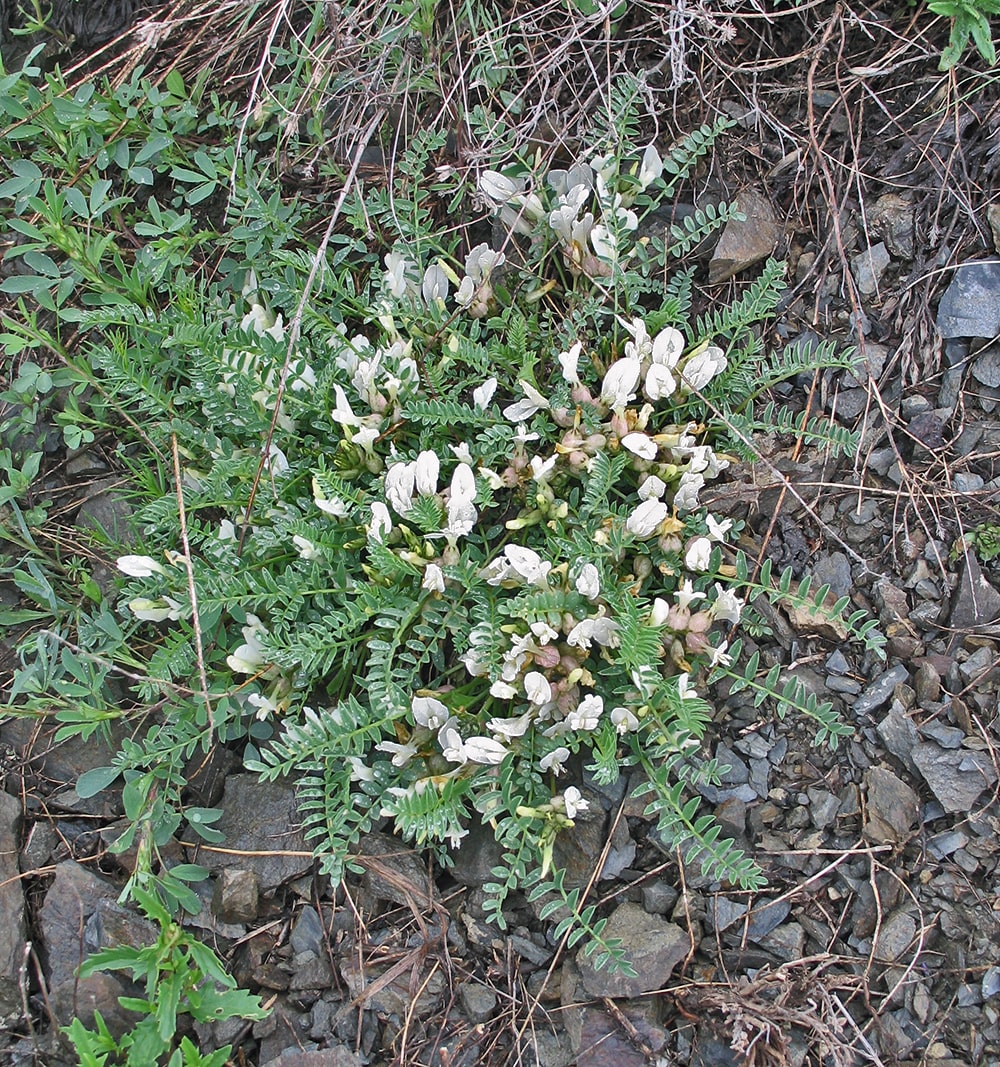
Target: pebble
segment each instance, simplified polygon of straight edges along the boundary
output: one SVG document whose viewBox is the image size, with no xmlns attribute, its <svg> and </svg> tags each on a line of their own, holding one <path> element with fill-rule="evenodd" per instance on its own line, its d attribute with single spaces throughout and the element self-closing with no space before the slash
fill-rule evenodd
<svg viewBox="0 0 1000 1067">
<path fill-rule="evenodd" d="M 946 811 L 952 813 L 969 812 L 982 791 L 996 783 L 996 771 L 987 755 L 962 749 L 947 750 L 932 742 L 925 742 L 914 747 L 912 756 L 917 767 L 929 787 Z"/>
<path fill-rule="evenodd" d="M 734 202 L 743 219 L 731 218 L 725 226 L 711 258 L 709 266 L 709 282 L 715 284 L 727 280 L 737 273 L 773 254 L 782 235 L 782 226 L 769 199 L 752 189 L 744 189 L 737 194 Z"/>
<path fill-rule="evenodd" d="M 969 836 L 959 829 L 952 829 L 944 831 L 929 838 L 927 844 L 928 850 L 936 859 L 940 860 L 954 853 L 957 849 L 962 848 L 969 842 Z"/>
<path fill-rule="evenodd" d="M 928 740 L 933 741 L 945 749 L 956 749 L 961 746 L 966 736 L 964 731 L 941 722 L 932 720 L 919 726 L 919 733 Z"/>
<path fill-rule="evenodd" d="M 902 711 L 901 707 L 894 703 L 887 714 L 876 727 L 877 735 L 887 750 L 904 764 L 911 773 L 916 771 L 916 766 L 913 762 L 911 752 L 919 741 L 919 736 L 913 721 Z"/>
<path fill-rule="evenodd" d="M 668 914 L 675 906 L 679 897 L 678 890 L 664 881 L 658 879 L 650 883 L 643 885 L 641 891 L 644 910 L 650 914 L 661 915 Z"/>
<path fill-rule="evenodd" d="M 875 958 L 886 963 L 894 962 L 902 956 L 914 941 L 917 931 L 917 922 L 908 911 L 897 911 L 888 917 L 879 932 L 874 951 Z"/>
<path fill-rule="evenodd" d="M 850 666 L 846 658 L 841 650 L 837 649 L 827 658 L 826 665 L 826 669 L 833 674 L 842 675 L 849 672 Z"/>
<path fill-rule="evenodd" d="M 899 664 L 883 674 L 868 686 L 864 690 L 852 706 L 852 711 L 855 716 L 867 715 L 880 708 L 889 701 L 897 684 L 908 680 L 910 674 L 904 665 Z"/>
<path fill-rule="evenodd" d="M 866 772 L 864 781 L 867 793 L 867 821 L 864 828 L 864 837 L 877 844 L 900 844 L 907 840 L 919 817 L 919 801 L 915 792 L 892 772 L 884 768 L 872 767 Z"/>
<path fill-rule="evenodd" d="M 957 492 L 964 493 L 976 492 L 984 488 L 985 482 L 983 477 L 974 473 L 959 472 L 953 476 L 953 487 Z"/>
<path fill-rule="evenodd" d="M 484 1023 L 493 1015 L 496 1010 L 498 999 L 493 989 L 477 982 L 467 982 L 459 985 L 458 990 L 464 1011 L 472 1023 Z"/>
<path fill-rule="evenodd" d="M 758 939 L 758 944 L 784 962 L 791 962 L 801 960 L 804 954 L 806 932 L 798 922 L 791 922 L 784 925 L 779 926 L 765 937 Z"/>
<path fill-rule="evenodd" d="M 943 338 L 993 338 L 1000 334 L 1000 264 L 994 260 L 968 261 L 957 268 L 955 275 L 940 301 L 937 316 L 937 327 Z"/>
<path fill-rule="evenodd" d="M 941 687 L 941 680 L 940 675 L 933 665 L 925 660 L 919 664 L 914 675 L 914 688 L 917 704 L 925 708 L 930 704 L 936 703 L 940 699 Z"/>
<path fill-rule="evenodd" d="M 866 296 L 874 295 L 878 290 L 880 280 L 890 262 L 890 257 L 885 243 L 880 241 L 852 258 L 852 267 L 860 292 Z"/>
<path fill-rule="evenodd" d="M 992 668 L 998 665 L 998 657 L 997 650 L 991 646 L 984 646 L 977 649 L 963 662 L 959 664 L 960 673 L 967 683 L 985 674 Z"/>
</svg>

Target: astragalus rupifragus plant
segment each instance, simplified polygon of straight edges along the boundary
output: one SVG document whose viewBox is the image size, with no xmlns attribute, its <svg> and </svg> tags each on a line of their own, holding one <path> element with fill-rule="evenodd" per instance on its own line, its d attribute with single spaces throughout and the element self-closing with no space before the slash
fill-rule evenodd
<svg viewBox="0 0 1000 1067">
<path fill-rule="evenodd" d="M 772 310 L 780 288 L 777 263 L 704 334 L 689 320 L 690 270 L 663 282 L 672 249 L 682 252 L 729 212 L 708 212 L 664 240 L 640 228 L 640 219 L 720 132 L 705 128 L 667 157 L 612 146 L 563 171 L 485 170 L 474 194 L 498 221 L 492 243 L 436 239 L 433 206 L 441 197 L 460 202 L 461 180 L 442 173 L 430 194 L 417 184 L 428 146 L 414 148 L 394 190 L 360 193 L 351 216 L 400 239 L 373 268 L 344 257 L 324 262 L 296 337 L 287 332 L 310 260 L 288 252 L 246 277 L 228 332 L 199 338 L 192 386 L 178 394 L 198 430 L 183 441 L 182 512 L 161 499 L 147 507 L 147 552 L 122 556 L 118 567 L 133 579 L 122 602 L 143 628 L 158 627 L 170 652 L 156 659 L 156 678 L 183 675 L 189 712 L 189 746 L 214 734 L 244 746 L 246 767 L 266 777 L 293 776 L 305 826 L 325 872 L 340 880 L 361 833 L 386 820 L 408 842 L 432 848 L 445 866 L 477 819 L 494 828 L 502 856 L 487 890 L 491 915 L 503 926 L 503 899 L 515 888 L 552 895 L 571 940 L 586 938 L 601 963 L 628 964 L 553 861 L 553 843 L 587 807 L 580 778 L 585 767 L 605 784 L 635 767 L 659 830 L 719 879 L 756 887 L 761 875 L 684 792 L 692 782 L 713 780 L 720 768 L 695 758 L 709 718 L 706 679 L 721 673 L 815 719 L 820 737 L 834 740 L 842 730 L 829 709 L 793 685 L 775 692 L 776 674 L 736 668 L 737 632 L 747 601 L 770 589 L 769 574 L 754 583 L 735 545 L 741 523 L 704 509 L 698 494 L 733 462 L 719 433 L 744 450 L 751 444 L 734 426 L 761 383 L 808 368 L 830 352 L 765 355 L 751 325 Z M 130 746 L 115 762 L 131 782 L 153 782 L 158 805 L 180 786 L 152 762 L 169 730 L 158 725 L 160 743 Z"/>
</svg>

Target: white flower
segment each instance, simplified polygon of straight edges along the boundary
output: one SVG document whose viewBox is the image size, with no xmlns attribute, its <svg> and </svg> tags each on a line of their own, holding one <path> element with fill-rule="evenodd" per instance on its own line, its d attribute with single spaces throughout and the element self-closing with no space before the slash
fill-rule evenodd
<svg viewBox="0 0 1000 1067">
<path fill-rule="evenodd" d="M 693 590 L 693 585 L 691 579 L 685 579 L 682 583 L 681 588 L 676 592 L 675 596 L 677 607 L 682 611 L 688 608 L 691 603 L 705 598 L 706 594 L 703 592 L 697 592 Z"/>
<path fill-rule="evenodd" d="M 448 720 L 450 713 L 446 705 L 436 698 L 423 696 L 414 696 L 411 701 L 411 708 L 414 720 L 418 725 L 434 731 L 439 730 Z"/>
<path fill-rule="evenodd" d="M 418 750 L 416 746 L 410 743 L 402 744 L 390 741 L 382 741 L 375 746 L 376 750 L 389 753 L 393 753 L 392 760 L 393 765 L 400 768 L 406 765 L 412 757 L 416 755 Z"/>
<path fill-rule="evenodd" d="M 247 615 L 248 624 L 241 629 L 245 642 L 227 657 L 227 665 L 236 673 L 251 675 L 261 674 L 264 678 L 276 676 L 277 672 L 273 667 L 261 672 L 261 668 L 267 663 L 265 652 L 260 640 L 267 632 L 259 618 L 253 615 Z"/>
<path fill-rule="evenodd" d="M 640 361 L 634 357 L 624 357 L 611 365 L 606 374 L 602 386 L 601 399 L 617 411 L 623 410 L 635 396 L 635 389 L 638 383 L 641 371 Z"/>
<path fill-rule="evenodd" d="M 327 498 L 315 476 L 312 480 L 312 488 L 314 501 L 318 509 L 332 517 L 341 518 L 348 514 L 347 504 L 339 498 Z"/>
<path fill-rule="evenodd" d="M 712 550 L 712 542 L 706 537 L 696 537 L 689 543 L 685 556 L 685 565 L 688 570 L 698 572 L 708 571 Z"/>
<path fill-rule="evenodd" d="M 631 513 L 626 522 L 626 530 L 637 538 L 647 538 L 653 535 L 669 514 L 669 508 L 660 500 L 650 499 L 643 502 Z"/>
<path fill-rule="evenodd" d="M 725 621 L 734 624 L 739 623 L 744 600 L 736 596 L 731 589 L 723 586 L 719 583 L 715 583 L 716 598 L 712 603 L 709 609 L 713 619 Z"/>
<path fill-rule="evenodd" d="M 471 532 L 478 514 L 473 502 L 476 496 L 475 474 L 467 463 L 459 463 L 452 476 L 448 506 L 448 524 L 446 532 L 454 536 L 464 536 Z"/>
<path fill-rule="evenodd" d="M 138 578 L 150 577 L 154 574 L 165 574 L 166 572 L 163 566 L 150 556 L 142 555 L 123 555 L 117 559 L 116 564 L 119 570 L 128 576 Z"/>
<path fill-rule="evenodd" d="M 331 419 L 341 425 L 359 426 L 362 422 L 354 413 L 352 407 L 342 387 L 335 383 L 334 387 L 336 399 L 336 407 L 331 413 Z"/>
<path fill-rule="evenodd" d="M 698 494 L 706 482 L 702 474 L 692 474 L 689 470 L 681 476 L 673 501 L 674 507 L 679 511 L 690 511 L 699 507 Z"/>
<path fill-rule="evenodd" d="M 565 721 L 568 728 L 572 730 L 593 731 L 598 727 L 601 714 L 603 713 L 603 698 L 596 694 L 587 694 L 575 710 L 568 715 Z"/>
<path fill-rule="evenodd" d="M 664 598 L 655 598 L 647 621 L 650 626 L 657 627 L 661 627 L 666 624 L 670 609 L 669 603 Z"/>
<path fill-rule="evenodd" d="M 533 671 L 525 675 L 524 682 L 525 693 L 529 701 L 536 705 L 543 705 L 551 701 L 552 697 L 551 685 L 542 673 Z"/>
<path fill-rule="evenodd" d="M 639 719 L 635 714 L 625 707 L 617 707 L 612 710 L 610 716 L 611 720 L 620 735 L 637 730 L 639 726 Z"/>
<path fill-rule="evenodd" d="M 615 235 L 603 225 L 594 225 L 591 231 L 590 238 L 595 254 L 602 260 L 609 263 L 614 263 L 617 258 L 617 241 Z"/>
<path fill-rule="evenodd" d="M 578 363 L 582 348 L 582 343 L 578 340 L 566 351 L 559 354 L 558 358 L 564 380 L 571 384 L 579 384 Z"/>
<path fill-rule="evenodd" d="M 729 461 L 725 459 L 719 459 L 710 446 L 705 445 L 701 446 L 695 446 L 687 450 L 690 458 L 689 469 L 693 472 L 704 472 L 705 478 L 709 480 L 716 478 L 722 470 L 729 466 Z"/>
<path fill-rule="evenodd" d="M 467 442 L 463 441 L 458 444 L 449 444 L 449 449 L 453 455 L 460 463 L 464 463 L 471 466 L 474 461 Z"/>
<path fill-rule="evenodd" d="M 154 600 L 143 598 L 136 598 L 129 602 L 128 607 L 138 620 L 153 622 L 160 622 L 167 619 L 176 620 L 180 617 L 180 603 L 169 596 Z"/>
<path fill-rule="evenodd" d="M 689 674 L 685 672 L 677 676 L 678 688 L 679 695 L 682 700 L 695 699 L 699 698 L 696 690 L 689 686 Z"/>
<path fill-rule="evenodd" d="M 654 402 L 671 396 L 676 391 L 676 382 L 673 375 L 668 367 L 658 364 L 652 364 L 647 371 L 644 382 L 644 391 L 647 397 Z"/>
<path fill-rule="evenodd" d="M 524 736 L 532 720 L 533 714 L 530 710 L 515 718 L 492 719 L 485 725 L 494 735 L 499 734 L 504 740 L 509 741 L 514 738 Z"/>
<path fill-rule="evenodd" d="M 322 554 L 313 542 L 302 536 L 297 534 L 292 537 L 293 543 L 300 557 L 306 561 L 320 559 Z"/>
<path fill-rule="evenodd" d="M 385 287 L 393 297 L 400 298 L 406 295 L 409 285 L 406 275 L 408 271 L 414 264 L 399 253 L 394 251 L 387 254 L 384 258 L 386 270 L 382 280 Z"/>
<path fill-rule="evenodd" d="M 533 550 L 514 544 L 510 544 L 505 547 L 504 553 L 512 570 L 529 584 L 543 587 L 547 586 L 547 576 L 552 566 L 550 562 L 545 561 Z"/>
<path fill-rule="evenodd" d="M 726 535 L 732 527 L 733 523 L 731 519 L 726 519 L 720 523 L 713 515 L 707 513 L 706 518 L 709 539 L 713 541 L 724 541 Z"/>
<path fill-rule="evenodd" d="M 467 256 L 465 263 L 465 273 L 475 282 L 480 283 L 488 279 L 492 272 L 506 261 L 504 254 L 493 250 L 485 241 L 473 248 Z"/>
<path fill-rule="evenodd" d="M 619 627 L 615 621 L 605 616 L 582 619 L 570 632 L 567 636 L 567 643 L 572 647 L 589 648 L 593 641 L 604 647 L 617 647 L 620 640 L 618 633 Z"/>
<path fill-rule="evenodd" d="M 524 399 L 507 406 L 503 411 L 504 417 L 513 422 L 520 423 L 525 421 L 539 411 L 550 408 L 550 402 L 530 383 L 520 378 L 519 383 L 526 395 Z"/>
<path fill-rule="evenodd" d="M 489 691 L 492 696 L 501 700 L 510 700 L 517 696 L 517 691 L 515 687 L 502 680 L 498 680 L 492 683 Z"/>
<path fill-rule="evenodd" d="M 727 367 L 727 359 L 722 349 L 715 346 L 709 346 L 702 351 L 694 353 L 684 366 L 682 374 L 685 384 L 689 390 L 700 390 Z"/>
<path fill-rule="evenodd" d="M 560 633 L 543 620 L 539 620 L 530 624 L 529 628 L 532 634 L 537 638 L 540 645 L 544 646 L 552 641 L 557 640 Z"/>
<path fill-rule="evenodd" d="M 482 385 L 473 390 L 473 399 L 474 407 L 480 410 L 485 410 L 489 404 L 496 390 L 498 383 L 496 377 L 491 377 L 485 380 Z"/>
<path fill-rule="evenodd" d="M 430 496 L 436 494 L 440 467 L 440 461 L 438 456 L 434 451 L 426 450 L 419 453 L 414 465 L 413 472 L 414 487 L 417 494 L 423 496 Z"/>
<path fill-rule="evenodd" d="M 661 499 L 667 490 L 667 484 L 660 478 L 653 474 L 648 474 L 639 487 L 638 494 L 640 500 L 645 501 L 652 499 Z"/>
<path fill-rule="evenodd" d="M 676 328 L 666 327 L 658 333 L 652 343 L 651 356 L 653 364 L 670 368 L 674 368 L 683 352 L 684 346 L 684 337 Z"/>
<path fill-rule="evenodd" d="M 442 568 L 437 563 L 428 563 L 424 570 L 421 586 L 426 591 L 438 593 L 443 593 L 445 590 L 445 580 Z"/>
<path fill-rule="evenodd" d="M 568 748 L 561 746 L 551 751 L 540 759 L 538 765 L 540 771 L 544 772 L 551 771 L 558 776 L 564 769 L 564 765 L 570 757 L 570 752 Z"/>
<path fill-rule="evenodd" d="M 652 353 L 652 340 L 643 319 L 639 317 L 633 318 L 630 322 L 620 316 L 616 316 L 617 321 L 622 325 L 631 336 L 633 340 L 626 342 L 624 350 L 626 357 L 637 359 L 641 362 L 648 359 Z"/>
<path fill-rule="evenodd" d="M 600 593 L 600 578 L 599 573 L 595 565 L 591 563 L 585 563 L 575 581 L 575 587 L 577 592 L 591 600 L 596 599 Z"/>
<path fill-rule="evenodd" d="M 236 528 L 233 522 L 228 519 L 222 519 L 220 523 L 220 527 L 217 535 L 219 540 L 225 542 L 232 542 L 237 541 Z"/>
<path fill-rule="evenodd" d="M 498 172 L 491 170 L 485 170 L 481 175 L 478 183 L 480 191 L 487 197 L 497 203 L 506 203 L 519 193 L 523 187 L 521 183 L 513 180 Z"/>
<path fill-rule="evenodd" d="M 652 461 L 656 459 L 658 449 L 655 443 L 648 435 L 638 432 L 633 432 L 625 435 L 620 441 L 624 448 L 643 459 Z"/>
<path fill-rule="evenodd" d="M 497 765 L 503 761 L 509 751 L 502 743 L 490 738 L 482 736 L 473 736 L 465 742 L 465 757 L 472 762 L 489 765 Z"/>
<path fill-rule="evenodd" d="M 583 798 L 578 788 L 574 786 L 570 786 L 564 792 L 562 796 L 562 806 L 564 807 L 567 818 L 572 819 L 580 812 L 588 811 L 589 807 L 589 802 Z"/>
<path fill-rule="evenodd" d="M 530 465 L 532 473 L 532 477 L 535 481 L 544 482 L 554 470 L 557 462 L 558 455 L 554 454 L 544 461 L 540 456 L 535 456 L 531 458 Z"/>
<path fill-rule="evenodd" d="M 392 521 L 388 509 L 385 504 L 379 501 L 371 502 L 371 521 L 366 529 L 369 537 L 376 541 L 381 543 L 392 530 Z"/>
<path fill-rule="evenodd" d="M 710 669 L 718 665 L 729 666 L 732 662 L 732 656 L 727 653 L 728 645 L 728 641 L 725 641 L 717 648 L 710 650 L 711 654 L 708 665 Z"/>
<path fill-rule="evenodd" d="M 640 189 L 644 191 L 648 186 L 661 177 L 663 170 L 662 160 L 654 145 L 650 144 L 644 152 L 638 175 Z"/>
<path fill-rule="evenodd" d="M 439 264 L 432 264 L 425 271 L 422 282 L 422 296 L 425 303 L 429 307 L 443 305 L 449 294 L 450 286 L 448 276 Z"/>
<path fill-rule="evenodd" d="M 366 765 L 360 757 L 354 756 L 349 756 L 348 761 L 351 766 L 350 781 L 373 781 L 375 777 L 373 770 Z"/>
</svg>

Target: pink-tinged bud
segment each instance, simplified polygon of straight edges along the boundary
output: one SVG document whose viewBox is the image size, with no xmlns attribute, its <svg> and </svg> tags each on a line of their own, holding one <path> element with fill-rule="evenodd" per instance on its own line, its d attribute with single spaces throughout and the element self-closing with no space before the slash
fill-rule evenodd
<svg viewBox="0 0 1000 1067">
<path fill-rule="evenodd" d="M 620 438 L 626 436 L 631 430 L 624 412 L 616 412 L 612 414 L 609 424 L 611 431 Z"/>
<path fill-rule="evenodd" d="M 568 428 L 573 426 L 575 419 L 575 413 L 567 408 L 562 407 L 560 408 L 554 408 L 550 410 L 551 417 L 557 425 L 564 428 Z"/>
<path fill-rule="evenodd" d="M 691 614 L 689 609 L 675 606 L 670 609 L 667 618 L 667 626 L 671 629 L 677 632 L 686 631 L 690 622 Z"/>
<path fill-rule="evenodd" d="M 690 632 L 705 633 L 710 629 L 713 621 L 711 614 L 706 611 L 700 611 L 691 615 L 687 627 Z"/>
<path fill-rule="evenodd" d="M 570 468 L 576 470 L 581 470 L 585 468 L 588 463 L 590 458 L 585 452 L 579 451 L 573 451 L 568 455 L 567 462 Z"/>
<path fill-rule="evenodd" d="M 539 648 L 533 655 L 534 662 L 539 666 L 547 669 L 555 667 L 560 661 L 560 654 L 558 648 L 552 645 L 546 645 Z"/>
<path fill-rule="evenodd" d="M 571 397 L 575 403 L 583 405 L 592 405 L 594 401 L 591 393 L 588 387 L 582 384 L 576 384 L 571 391 Z"/>
<path fill-rule="evenodd" d="M 709 648 L 710 642 L 707 634 L 699 632 L 689 632 L 685 638 L 685 648 L 692 654 L 698 654 L 703 652 Z"/>
<path fill-rule="evenodd" d="M 379 393 L 375 393 L 371 399 L 370 405 L 374 413 L 382 414 L 386 411 L 389 402 L 386 397 Z"/>
</svg>

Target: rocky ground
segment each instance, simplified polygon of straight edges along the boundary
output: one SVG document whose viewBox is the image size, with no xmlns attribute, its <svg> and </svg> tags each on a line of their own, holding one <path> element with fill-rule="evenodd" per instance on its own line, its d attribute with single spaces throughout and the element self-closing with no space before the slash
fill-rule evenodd
<svg viewBox="0 0 1000 1067">
<path fill-rule="evenodd" d="M 934 54 L 911 50 L 883 29 L 884 14 L 823 8 L 810 35 L 792 23 L 741 22 L 736 43 L 691 54 L 698 91 L 680 91 L 677 110 L 700 114 L 709 95 L 740 124 L 705 188 L 742 199 L 748 222 L 733 225 L 703 257 L 705 300 L 773 252 L 789 259 L 791 287 L 773 338 L 859 344 L 866 369 L 787 384 L 785 400 L 828 410 L 862 435 L 859 455 L 839 464 L 788 441 L 773 441 L 760 464 L 739 469 L 713 506 L 749 518 L 748 551 L 819 579 L 878 617 L 889 655 L 884 663 L 812 618 L 772 612 L 760 654 L 837 706 L 855 734 L 836 750 L 814 746 L 811 730 L 719 689 L 714 726 L 703 752 L 730 767 L 721 787 L 703 789 L 704 808 L 763 865 L 769 887 L 753 896 L 707 880 L 655 834 L 626 782 L 589 788 L 590 814 L 560 841 L 560 859 L 631 951 L 637 978 L 610 977 L 558 942 L 525 899 L 514 899 L 505 935 L 483 922 L 482 889 L 494 859 L 491 839 L 473 834 L 442 873 L 382 833 L 365 840 L 361 875 L 336 894 L 317 876 L 296 825 L 292 785 L 258 785 L 219 750 L 191 779 L 200 803 L 223 808 L 224 849 L 175 847 L 175 855 L 213 868 L 195 925 L 273 1010 L 266 1022 L 227 1024 L 201 1036 L 238 1047 L 239 1063 L 291 1066 L 514 1064 L 543 1067 L 917 1065 L 1000 1065 L 1000 716 L 1000 577 L 997 521 L 1000 381 L 1000 207 L 996 200 L 1000 113 L 995 92 L 962 96 L 959 82 L 937 73 Z M 79 959 L 97 947 L 148 938 L 146 923 L 117 902 L 129 859 L 108 854 L 123 808 L 113 789 L 83 800 L 73 786 L 83 772 L 108 760 L 93 743 L 54 743 L 55 725 L 8 719 L 0 727 L 5 789 L 0 798 L 0 927 L 0 1063 L 63 1063 L 51 1037 L 53 1024 L 94 1011 L 119 1019 L 117 978 L 75 978 Z M 128 525 L 128 506 L 101 447 L 66 458 L 52 435 L 52 468 L 66 489 L 65 517 L 79 529 Z"/>
</svg>

